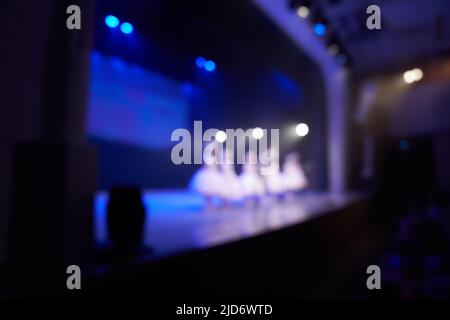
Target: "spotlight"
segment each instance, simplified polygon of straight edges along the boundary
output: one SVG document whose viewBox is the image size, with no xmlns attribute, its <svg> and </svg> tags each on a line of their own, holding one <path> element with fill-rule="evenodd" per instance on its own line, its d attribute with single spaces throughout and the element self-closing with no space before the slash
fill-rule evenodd
<svg viewBox="0 0 450 320">
<path fill-rule="evenodd" d="M 310 9 L 307 6 L 303 5 L 299 7 L 298 7 L 297 11 L 297 15 L 301 17 L 302 18 L 306 18 L 308 17 L 310 13 Z"/>
<path fill-rule="evenodd" d="M 411 71 L 407 71 L 403 74 L 403 78 L 406 83 L 409 84 L 413 83 L 415 80 L 415 76 L 413 72 Z"/>
<path fill-rule="evenodd" d="M 316 9 L 311 15 L 311 18 L 313 30 L 316 35 L 321 37 L 326 35 L 328 30 L 329 23 L 327 18 L 323 15 L 323 13 L 320 9 Z"/>
<path fill-rule="evenodd" d="M 202 68 L 204 67 L 206 62 L 205 58 L 201 57 L 199 57 L 196 59 L 196 63 L 197 67 Z"/>
<path fill-rule="evenodd" d="M 419 81 L 423 78 L 423 72 L 421 69 L 417 68 L 414 69 L 410 70 L 409 70 L 404 73 L 403 76 L 404 81 L 408 84 L 410 84 L 414 82 Z"/>
<path fill-rule="evenodd" d="M 204 67 L 207 71 L 212 72 L 216 69 L 216 65 L 214 61 L 210 60 L 209 60 L 205 62 Z"/>
<path fill-rule="evenodd" d="M 226 141 L 227 137 L 226 133 L 224 131 L 220 130 L 216 132 L 215 137 L 216 141 L 220 143 L 222 143 Z"/>
<path fill-rule="evenodd" d="M 340 50 L 339 46 L 335 43 L 333 43 L 329 45 L 328 48 L 327 47 L 329 53 L 334 56 L 338 54 Z"/>
<path fill-rule="evenodd" d="M 296 133 L 299 137 L 303 137 L 307 135 L 309 133 L 309 129 L 308 125 L 304 123 L 301 123 L 297 125 L 295 129 Z"/>
<path fill-rule="evenodd" d="M 331 32 L 327 35 L 327 36 L 325 40 L 326 47 L 329 54 L 333 56 L 335 56 L 341 52 L 341 41 L 339 41 L 339 37 L 335 34 Z"/>
<path fill-rule="evenodd" d="M 125 22 L 121 24 L 120 29 L 123 32 L 121 33 L 127 34 L 127 35 L 132 33 L 134 31 L 134 27 L 132 26 L 133 25 L 127 22 Z"/>
<path fill-rule="evenodd" d="M 112 15 L 107 15 L 105 19 L 105 24 L 110 28 L 115 28 L 119 26 L 120 22 L 118 18 Z"/>
<path fill-rule="evenodd" d="M 314 25 L 314 31 L 316 35 L 320 36 L 324 36 L 326 33 L 327 29 L 325 24 L 320 22 L 315 24 Z"/>
<path fill-rule="evenodd" d="M 258 140 L 262 138 L 263 138 L 264 134 L 264 132 L 262 128 L 258 127 L 257 127 L 252 130 L 252 135 L 254 139 Z"/>
</svg>

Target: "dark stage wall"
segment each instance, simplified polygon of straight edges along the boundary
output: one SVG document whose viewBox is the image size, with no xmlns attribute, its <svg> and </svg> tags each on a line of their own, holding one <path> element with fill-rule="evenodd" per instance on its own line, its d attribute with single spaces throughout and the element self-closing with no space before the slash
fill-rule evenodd
<svg viewBox="0 0 450 320">
<path fill-rule="evenodd" d="M 136 185 L 145 188 L 153 188 L 157 189 L 164 188 L 182 187 L 187 186 L 189 180 L 195 168 L 194 166 L 176 166 L 171 164 L 170 152 L 158 150 L 154 150 L 138 146 L 111 142 L 111 141 L 96 139 L 91 139 L 90 142 L 97 147 L 99 166 L 99 189 L 107 189 L 115 185 L 125 184 L 126 185 Z"/>
<path fill-rule="evenodd" d="M 420 82 L 408 86 L 403 80 L 400 72 L 371 79 L 378 87 L 374 103 L 369 111 L 367 120 L 362 129 L 367 133 L 374 135 L 376 148 L 375 154 L 377 166 L 378 178 L 382 177 L 386 180 L 384 184 L 386 189 L 392 190 L 394 195 L 400 190 L 417 189 L 426 190 L 432 188 L 450 195 L 450 172 L 448 164 L 449 155 L 448 148 L 448 139 L 450 132 L 450 72 L 450 59 L 443 58 L 420 65 L 426 77 Z"/>
</svg>

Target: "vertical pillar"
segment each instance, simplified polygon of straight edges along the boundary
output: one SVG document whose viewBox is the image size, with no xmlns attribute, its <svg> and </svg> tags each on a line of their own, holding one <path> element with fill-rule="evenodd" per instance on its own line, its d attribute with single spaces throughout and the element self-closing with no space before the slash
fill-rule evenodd
<svg viewBox="0 0 450 320">
<path fill-rule="evenodd" d="M 89 79 L 89 58 L 92 44 L 94 4 L 93 0 L 50 0 L 42 4 L 48 12 L 49 21 L 43 21 L 48 25 L 44 55 L 42 60 L 43 70 L 41 103 L 39 105 L 39 133 L 36 139 L 14 143 L 12 178 L 12 206 L 10 230 L 10 261 L 13 271 L 11 287 L 19 295 L 56 292 L 56 289 L 66 290 L 66 268 L 70 265 L 78 265 L 86 273 L 93 242 L 93 218 L 92 211 L 93 197 L 96 187 L 96 164 L 95 151 L 86 143 L 85 132 L 85 116 Z M 81 8 L 81 30 L 70 30 L 66 28 L 67 7 L 75 4 Z"/>
<path fill-rule="evenodd" d="M 324 81 L 327 100 L 327 126 L 328 142 L 327 146 L 328 160 L 328 190 L 334 194 L 339 194 L 344 193 L 347 189 L 347 149 L 348 145 L 347 140 L 347 117 L 348 107 L 347 90 L 348 76 L 346 71 L 335 63 L 334 59 L 328 52 L 321 39 L 315 35 L 310 25 L 307 20 L 299 19 L 283 1 L 263 0 L 253 0 L 293 41 L 297 43 L 302 50 L 315 62 L 321 70 Z"/>
<path fill-rule="evenodd" d="M 329 191 L 334 194 L 339 194 L 344 193 L 347 189 L 347 129 L 348 125 L 347 120 L 348 116 L 347 81 L 347 73 L 342 69 L 329 72 L 324 72 L 324 76 L 326 85 L 327 101 L 327 121 L 328 143 L 328 175 Z"/>
</svg>

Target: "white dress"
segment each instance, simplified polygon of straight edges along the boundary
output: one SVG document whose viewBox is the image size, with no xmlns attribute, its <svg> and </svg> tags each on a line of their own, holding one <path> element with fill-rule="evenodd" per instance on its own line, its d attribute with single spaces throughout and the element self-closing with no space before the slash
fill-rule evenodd
<svg viewBox="0 0 450 320">
<path fill-rule="evenodd" d="M 211 164 L 209 165 L 205 164 L 195 173 L 191 179 L 190 184 L 190 188 L 194 191 L 199 193 L 206 197 L 224 198 L 224 190 L 226 187 L 224 177 L 215 164 Z"/>
<path fill-rule="evenodd" d="M 223 179 L 224 184 L 222 194 L 225 199 L 231 201 L 236 201 L 241 200 L 243 196 L 241 188 L 238 177 L 232 164 L 222 164 L 220 167 L 222 172 L 221 172 Z"/>
<path fill-rule="evenodd" d="M 305 175 L 300 163 L 295 156 L 288 156 L 283 164 L 283 181 L 285 190 L 293 192 L 299 191 L 307 187 L 308 181 Z"/>
<path fill-rule="evenodd" d="M 224 198 L 225 181 L 223 175 L 219 169 L 218 165 L 216 164 L 216 160 L 212 154 L 205 154 L 203 158 L 203 165 L 193 176 L 189 184 L 190 189 L 201 194 L 206 197 L 217 198 L 221 199 Z"/>
<path fill-rule="evenodd" d="M 250 152 L 247 157 L 248 159 L 244 165 L 241 173 L 239 179 L 242 191 L 243 197 L 259 197 L 265 195 L 265 188 L 264 181 L 258 172 L 257 162 L 256 156 Z"/>
<path fill-rule="evenodd" d="M 272 172 L 263 176 L 265 181 L 266 189 L 269 194 L 275 195 L 279 195 L 285 192 L 284 182 L 283 180 L 283 176 L 280 171 L 279 164 L 279 151 L 272 148 L 270 151 L 270 157 L 271 163 L 274 167 L 274 172 Z"/>
<path fill-rule="evenodd" d="M 286 191 L 284 183 L 282 174 L 278 171 L 278 172 L 268 175 L 265 176 L 266 187 L 269 194 L 276 195 L 282 194 Z"/>
</svg>

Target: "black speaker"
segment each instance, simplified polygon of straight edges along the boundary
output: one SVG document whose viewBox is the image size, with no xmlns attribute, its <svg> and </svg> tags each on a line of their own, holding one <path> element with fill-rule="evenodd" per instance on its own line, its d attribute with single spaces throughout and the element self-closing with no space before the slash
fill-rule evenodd
<svg viewBox="0 0 450 320">
<path fill-rule="evenodd" d="M 141 244 L 143 237 L 145 218 L 145 208 L 142 201 L 140 188 L 125 186 L 119 186 L 111 189 L 109 199 L 107 211 L 107 226 L 109 239 L 117 245 L 123 245 L 125 246 Z"/>
</svg>

